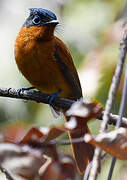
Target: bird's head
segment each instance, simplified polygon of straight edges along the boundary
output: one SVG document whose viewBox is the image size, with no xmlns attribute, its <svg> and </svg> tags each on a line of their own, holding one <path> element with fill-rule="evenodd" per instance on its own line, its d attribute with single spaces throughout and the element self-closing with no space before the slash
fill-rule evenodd
<svg viewBox="0 0 127 180">
<path fill-rule="evenodd" d="M 41 8 L 30 8 L 30 14 L 29 16 L 26 20 L 23 26 L 24 27 L 28 28 L 33 26 L 40 27 L 45 25 L 48 26 L 50 25 L 55 27 L 58 23 L 59 25 L 59 21 L 58 21 L 56 16 L 52 11 Z"/>
</svg>

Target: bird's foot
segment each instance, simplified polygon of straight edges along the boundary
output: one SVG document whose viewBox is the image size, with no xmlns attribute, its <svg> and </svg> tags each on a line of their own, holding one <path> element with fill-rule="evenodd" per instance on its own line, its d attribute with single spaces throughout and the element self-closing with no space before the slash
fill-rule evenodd
<svg viewBox="0 0 127 180">
<path fill-rule="evenodd" d="M 28 91 L 32 89 L 35 89 L 35 87 L 29 87 L 25 88 L 19 88 L 17 91 L 18 95 L 20 96 L 21 91 Z"/>
<path fill-rule="evenodd" d="M 52 103 L 55 97 L 57 97 L 61 92 L 61 90 L 60 90 L 57 92 L 49 95 L 49 104 L 52 105 Z"/>
</svg>

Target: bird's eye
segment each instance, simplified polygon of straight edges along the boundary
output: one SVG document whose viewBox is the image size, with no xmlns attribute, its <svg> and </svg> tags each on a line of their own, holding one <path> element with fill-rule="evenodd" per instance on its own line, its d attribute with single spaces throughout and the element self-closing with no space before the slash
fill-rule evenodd
<svg viewBox="0 0 127 180">
<path fill-rule="evenodd" d="M 38 25 L 41 21 L 40 17 L 37 15 L 33 18 L 32 22 L 36 25 Z"/>
</svg>

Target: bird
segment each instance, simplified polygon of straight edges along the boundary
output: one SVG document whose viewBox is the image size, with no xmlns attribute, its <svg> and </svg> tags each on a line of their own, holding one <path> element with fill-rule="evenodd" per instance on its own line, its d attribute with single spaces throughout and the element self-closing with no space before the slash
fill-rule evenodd
<svg viewBox="0 0 127 180">
<path fill-rule="evenodd" d="M 19 32 L 16 39 L 15 44 L 14 51 L 16 63 L 19 70 L 23 75 L 35 88 L 44 93 L 50 94 L 51 96 L 56 95 L 59 97 L 66 98 L 77 101 L 83 96 L 80 82 L 77 71 L 74 64 L 72 57 L 67 47 L 64 42 L 54 35 L 55 29 L 59 22 L 55 14 L 50 10 L 45 9 L 41 8 L 30 8 L 30 12 L 29 16 L 24 23 Z M 82 147 L 87 148 L 91 151 L 87 153 L 86 149 L 85 150 L 84 159 L 83 156 L 83 148 L 79 148 L 78 144 L 73 144 L 72 142 L 73 151 L 75 159 L 81 160 L 81 163 L 76 161 L 78 167 L 81 173 L 82 173 L 88 164 L 88 160 L 91 161 L 93 156 L 93 147 L 90 145 L 85 143 L 81 143 Z M 66 116 L 64 111 L 63 111 L 66 121 L 70 120 Z M 70 138 L 75 138 L 75 135 L 70 133 Z M 85 129 L 85 134 L 89 131 L 87 126 Z"/>
</svg>

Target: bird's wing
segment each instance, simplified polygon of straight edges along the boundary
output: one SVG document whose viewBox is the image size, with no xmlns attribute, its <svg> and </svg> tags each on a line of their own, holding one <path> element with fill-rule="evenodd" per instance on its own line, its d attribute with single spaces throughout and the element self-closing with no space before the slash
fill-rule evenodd
<svg viewBox="0 0 127 180">
<path fill-rule="evenodd" d="M 59 38 L 55 37 L 55 46 L 54 55 L 57 62 L 61 71 L 72 90 L 72 94 L 73 94 L 75 100 L 80 98 L 81 96 L 82 98 L 82 92 L 80 83 L 77 72 L 75 67 L 71 56 L 69 51 L 68 50 L 66 46 Z"/>
</svg>

